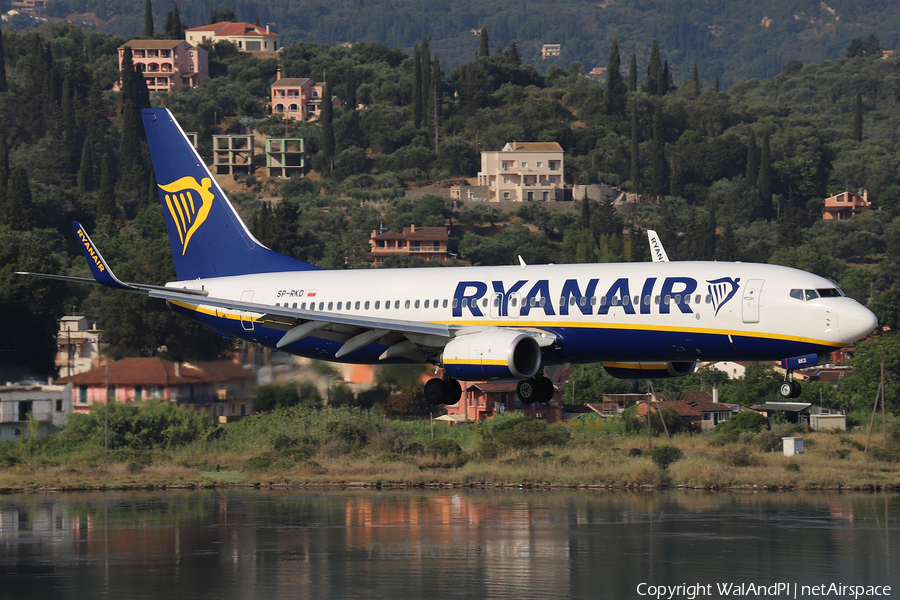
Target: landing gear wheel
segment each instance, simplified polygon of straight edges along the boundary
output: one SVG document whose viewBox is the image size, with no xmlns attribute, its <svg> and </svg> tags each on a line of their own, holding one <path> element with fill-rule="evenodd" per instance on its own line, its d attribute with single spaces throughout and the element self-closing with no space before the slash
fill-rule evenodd
<svg viewBox="0 0 900 600">
<path fill-rule="evenodd" d="M 794 389 L 794 382 L 790 381 L 784 381 L 780 386 L 779 391 L 780 395 L 784 398 L 789 398 L 793 397 Z"/>
<path fill-rule="evenodd" d="M 800 384 L 796 382 L 792 381 L 790 382 L 793 388 L 793 390 L 790 396 L 790 398 L 797 398 L 801 395 L 802 391 Z"/>
<path fill-rule="evenodd" d="M 424 385 L 424 393 L 426 401 L 431 405 L 436 406 L 444 403 L 447 396 L 448 390 L 443 380 L 436 378 L 432 378 Z"/>
<path fill-rule="evenodd" d="M 444 382 L 447 393 L 445 400 L 445 404 L 452 405 L 458 404 L 462 393 L 462 388 L 459 382 L 454 379 L 446 379 Z"/>
<path fill-rule="evenodd" d="M 537 379 L 540 392 L 540 402 L 548 402 L 552 399 L 555 389 L 552 382 L 549 378 L 541 376 Z"/>
<path fill-rule="evenodd" d="M 529 378 L 518 382 L 516 389 L 516 393 L 519 400 L 524 404 L 530 404 L 538 400 L 539 392 L 539 386 L 537 381 L 533 378 Z"/>
</svg>

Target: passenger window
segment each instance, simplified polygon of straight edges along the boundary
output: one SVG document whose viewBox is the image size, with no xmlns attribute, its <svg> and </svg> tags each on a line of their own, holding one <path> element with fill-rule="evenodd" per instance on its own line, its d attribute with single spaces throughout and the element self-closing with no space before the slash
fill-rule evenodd
<svg viewBox="0 0 900 600">
<path fill-rule="evenodd" d="M 669 305 L 671 301 L 671 297 L 670 295 L 666 295 L 663 301 L 665 305 Z"/>
<path fill-rule="evenodd" d="M 803 294 L 803 290 L 799 289 L 791 289 L 790 292 L 790 297 L 793 298 L 800 300 L 803 300 L 804 298 Z"/>
<path fill-rule="evenodd" d="M 623 296 L 622 299 L 622 304 L 628 306 L 626 305 L 630 305 L 630 300 L 631 300 L 629 296 Z"/>
<path fill-rule="evenodd" d="M 711 304 L 712 302 L 712 296 L 707 294 L 705 300 L 706 304 Z"/>
<path fill-rule="evenodd" d="M 449 307 L 448 306 L 448 300 L 446 299 L 444 299 L 442 303 L 442 307 L 445 308 Z M 454 298 L 454 306 L 455 308 L 456 301 Z"/>
<path fill-rule="evenodd" d="M 462 308 L 467 308 L 468 306 L 468 300 L 467 298 L 463 298 L 462 301 Z"/>
<path fill-rule="evenodd" d="M 439 300 L 437 299 L 435 299 L 433 303 L 433 307 L 436 308 L 440 307 L 439 306 Z M 445 300 L 444 307 L 445 309 L 446 307 L 446 302 Z"/>
<path fill-rule="evenodd" d="M 594 306 L 595 306 L 597 302 L 597 298 L 596 296 L 592 296 L 591 299 L 591 305 Z"/>
<path fill-rule="evenodd" d="M 380 307 L 380 301 L 375 301 L 374 308 L 374 309 L 378 310 Z"/>
<path fill-rule="evenodd" d="M 575 298 L 574 296 L 570 296 L 569 299 L 569 304 L 570 306 L 574 306 L 575 304 Z"/>
<path fill-rule="evenodd" d="M 426 299 L 424 304 L 424 308 L 429 308 L 430 300 Z"/>
<path fill-rule="evenodd" d="M 541 298 L 539 302 L 539 306 L 544 307 L 545 305 L 545 299 L 543 298 Z"/>
<path fill-rule="evenodd" d="M 517 298 L 513 297 L 511 301 L 511 305 L 514 307 L 518 306 L 517 305 Z"/>
<path fill-rule="evenodd" d="M 619 299 L 617 296 L 613 296 L 610 300 L 610 304 L 613 306 L 617 306 L 619 301 Z"/>
<path fill-rule="evenodd" d="M 639 305 L 640 303 L 640 296 L 635 296 L 633 299 L 633 304 L 635 305 Z"/>
<path fill-rule="evenodd" d="M 674 297 L 674 301 L 676 305 L 680 305 L 681 303 L 681 298 L 682 298 L 680 294 L 679 294 Z"/>
<path fill-rule="evenodd" d="M 337 309 L 339 312 L 342 308 L 342 302 L 338 302 L 337 305 Z M 329 308 L 331 308 L 330 306 L 329 304 Z"/>
<path fill-rule="evenodd" d="M 482 301 L 482 307 L 487 307 L 488 299 L 485 297 Z"/>
<path fill-rule="evenodd" d="M 458 306 L 458 299 L 456 298 L 454 298 L 452 302 L 452 308 L 457 308 Z M 445 307 L 446 305 L 446 299 L 445 301 Z"/>
<path fill-rule="evenodd" d="M 700 296 L 699 294 L 695 296 L 695 304 L 700 304 L 701 302 L 701 294 Z"/>
<path fill-rule="evenodd" d="M 565 298 L 564 296 L 561 296 L 559 300 L 559 306 L 565 306 L 566 303 Z M 534 298 L 531 299 L 534 300 Z"/>
<path fill-rule="evenodd" d="M 399 309 L 400 305 L 400 301 L 398 300 L 396 301 L 395 302 L 394 307 L 395 309 Z"/>
<path fill-rule="evenodd" d="M 818 298 L 818 293 L 814 290 L 805 290 L 805 292 L 806 300 L 810 300 Z"/>
<path fill-rule="evenodd" d="M 385 309 L 388 310 L 390 309 L 391 305 L 391 301 L 386 301 L 385 304 Z"/>
<path fill-rule="evenodd" d="M 493 305 L 494 307 L 498 307 L 499 305 L 499 297 L 495 297 L 493 301 Z"/>
<path fill-rule="evenodd" d="M 410 307 L 410 300 L 406 300 L 404 306 L 405 309 L 409 309 Z"/>
<path fill-rule="evenodd" d="M 333 302 L 329 302 L 328 305 L 328 309 L 330 312 L 333 308 Z"/>
<path fill-rule="evenodd" d="M 607 304 L 607 300 L 605 296 L 601 296 L 600 299 L 600 306 L 604 306 Z"/>
<path fill-rule="evenodd" d="M 276 302 L 275 306 L 278 307 L 280 306 L 280 303 Z"/>
<path fill-rule="evenodd" d="M 420 306 L 420 301 L 417 299 L 415 302 L 414 306 L 417 310 Z"/>
<path fill-rule="evenodd" d="M 325 310 L 324 309 L 324 302 L 319 302 L 319 306 L 318 310 L 321 311 Z"/>
<path fill-rule="evenodd" d="M 688 295 L 685 295 L 684 300 L 685 304 L 690 304 L 691 302 L 691 297 L 688 293 Z"/>
<path fill-rule="evenodd" d="M 360 308 L 360 302 L 356 300 L 354 308 L 355 310 L 359 310 Z"/>
<path fill-rule="evenodd" d="M 301 310 L 305 310 L 306 308 L 306 304 L 304 301 L 301 305 Z"/>
<path fill-rule="evenodd" d="M 644 305 L 649 306 L 650 304 L 650 299 L 651 299 L 650 295 L 645 295 L 644 298 Z"/>
<path fill-rule="evenodd" d="M 660 296 L 658 295 L 656 295 L 654 299 L 654 303 L 657 305 L 661 304 L 660 303 Z"/>
<path fill-rule="evenodd" d="M 369 310 L 370 305 L 370 301 L 365 301 L 364 305 L 364 309 L 367 310 Z"/>
<path fill-rule="evenodd" d="M 586 297 L 582 296 L 579 301 L 580 306 L 582 306 L 582 307 L 586 305 L 587 299 Z"/>
</svg>

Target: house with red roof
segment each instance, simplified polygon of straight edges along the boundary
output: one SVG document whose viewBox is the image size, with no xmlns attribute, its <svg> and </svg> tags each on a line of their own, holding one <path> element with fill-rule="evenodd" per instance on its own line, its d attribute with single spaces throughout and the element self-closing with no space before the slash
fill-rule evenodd
<svg viewBox="0 0 900 600">
<path fill-rule="evenodd" d="M 373 230 L 370 237 L 370 255 L 373 265 L 379 266 L 391 255 L 407 255 L 418 256 L 426 260 L 448 261 L 450 257 L 449 246 L 449 238 L 450 230 L 446 227 L 416 227 L 414 223 L 409 227 L 404 227 L 401 233 Z"/>
<path fill-rule="evenodd" d="M 195 87 L 208 77 L 208 53 L 204 49 L 195 47 L 183 40 L 149 40 L 139 39 L 130 41 L 118 48 L 119 71 L 121 72 L 126 48 L 131 48 L 134 68 L 142 74 L 149 91 L 172 90 L 181 86 Z M 119 77 L 113 87 L 114 92 L 121 90 L 123 80 Z"/>
<path fill-rule="evenodd" d="M 196 362 L 174 362 L 155 357 L 145 358 L 127 358 L 69 377 L 58 380 L 58 384 L 72 384 L 72 412 L 88 412 L 93 403 L 120 402 L 125 403 L 156 399 L 180 405 L 196 412 L 204 411 L 213 419 L 239 417 L 252 413 L 252 402 L 256 392 L 256 378 L 253 372 L 230 361 Z"/>
<path fill-rule="evenodd" d="M 276 52 L 280 50 L 280 35 L 275 33 L 271 32 L 268 25 L 264 28 L 260 26 L 245 22 L 235 23 L 224 21 L 185 30 L 185 41 L 194 46 L 198 46 L 206 41 L 216 42 L 221 41 L 228 41 L 235 45 L 239 52 Z"/>
<path fill-rule="evenodd" d="M 309 78 L 283 78 L 279 68 L 276 75 L 276 80 L 270 88 L 270 104 L 273 115 L 279 116 L 286 120 L 299 121 L 306 121 L 320 116 L 322 103 L 327 96 L 334 107 L 342 106 L 342 101 L 336 96 L 330 96 L 327 92 L 325 82 L 317 82 Z"/>
</svg>

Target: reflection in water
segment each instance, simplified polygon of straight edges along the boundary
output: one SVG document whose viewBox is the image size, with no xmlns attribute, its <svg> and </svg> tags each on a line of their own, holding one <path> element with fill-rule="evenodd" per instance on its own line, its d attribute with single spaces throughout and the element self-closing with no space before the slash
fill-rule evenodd
<svg viewBox="0 0 900 600">
<path fill-rule="evenodd" d="M 668 585 L 717 583 L 892 585 L 899 549 L 890 545 L 891 530 L 898 527 L 900 496 L 883 494 L 739 494 L 688 492 L 627 493 L 446 491 L 438 492 L 332 492 L 229 490 L 205 492 L 118 492 L 81 494 L 0 496 L 0 581 L 18 598 L 79 596 L 156 597 L 165 592 L 185 597 L 318 597 L 527 597 L 572 596 L 637 597 L 637 584 Z"/>
</svg>

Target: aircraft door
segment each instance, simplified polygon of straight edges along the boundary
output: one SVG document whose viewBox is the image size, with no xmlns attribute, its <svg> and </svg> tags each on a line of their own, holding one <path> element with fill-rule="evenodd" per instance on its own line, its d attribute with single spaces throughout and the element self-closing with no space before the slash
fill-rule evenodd
<svg viewBox="0 0 900 600">
<path fill-rule="evenodd" d="M 242 326 L 245 331 L 254 331 L 254 323 L 249 312 L 244 311 L 240 311 L 240 318 Z M 252 302 L 254 293 L 254 290 L 246 290 L 242 293 L 241 300 L 243 302 Z"/>
<path fill-rule="evenodd" d="M 508 295 L 506 308 L 508 317 L 512 319 L 518 318 L 520 314 L 522 299 L 521 294 L 517 292 Z"/>
<path fill-rule="evenodd" d="M 742 293 L 742 317 L 744 323 L 759 323 L 759 299 L 764 280 L 758 279 L 754 279 L 747 282 Z"/>
<path fill-rule="evenodd" d="M 489 303 L 490 301 L 489 312 L 490 318 L 494 319 L 498 319 L 502 316 L 503 300 L 503 293 L 493 293 L 490 297 Z"/>
</svg>

